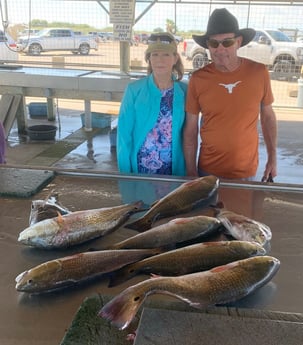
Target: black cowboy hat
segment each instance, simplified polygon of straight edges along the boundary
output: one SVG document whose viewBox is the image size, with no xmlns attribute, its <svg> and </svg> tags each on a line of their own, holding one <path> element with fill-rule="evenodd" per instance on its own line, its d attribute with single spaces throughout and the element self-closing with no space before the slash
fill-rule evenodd
<svg viewBox="0 0 303 345">
<path fill-rule="evenodd" d="M 199 36 L 201 35 L 191 35 L 196 43 L 205 48 L 208 48 L 207 41 L 211 35 L 226 33 L 235 33 L 236 36 L 242 36 L 243 38 L 241 46 L 243 46 L 247 44 L 254 38 L 255 34 L 255 30 L 250 28 L 240 29 L 236 17 L 231 14 L 226 8 L 218 9 L 214 10 L 209 19 L 205 35 Z"/>
</svg>

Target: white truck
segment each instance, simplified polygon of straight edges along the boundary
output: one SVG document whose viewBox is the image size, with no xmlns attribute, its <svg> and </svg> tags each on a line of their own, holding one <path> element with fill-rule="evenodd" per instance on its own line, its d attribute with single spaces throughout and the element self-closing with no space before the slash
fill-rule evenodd
<svg viewBox="0 0 303 345">
<path fill-rule="evenodd" d="M 237 51 L 239 56 L 248 58 L 264 64 L 275 73 L 294 74 L 300 74 L 300 71 L 303 64 L 303 42 L 293 42 L 284 32 L 277 30 L 256 30 L 256 34 L 253 40 L 248 44 Z M 208 50 L 207 50 L 195 43 L 192 39 L 184 40 L 184 49 L 183 54 L 187 59 L 192 60 L 193 68 L 196 69 L 201 67 L 209 62 L 210 58 Z"/>
<path fill-rule="evenodd" d="M 52 51 L 70 51 L 74 54 L 88 55 L 91 49 L 98 50 L 98 45 L 95 39 L 92 35 L 81 35 L 75 34 L 73 30 L 68 29 L 64 28 L 47 28 L 38 32 L 36 35 L 24 36 L 19 37 L 17 43 L 17 47 L 19 52 L 24 52 L 30 55 L 39 55 L 43 52 Z"/>
</svg>

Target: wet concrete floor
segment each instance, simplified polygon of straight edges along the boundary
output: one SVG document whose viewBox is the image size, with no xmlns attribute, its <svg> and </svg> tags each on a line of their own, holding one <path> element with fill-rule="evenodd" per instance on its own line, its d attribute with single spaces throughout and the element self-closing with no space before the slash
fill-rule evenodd
<svg viewBox="0 0 303 345">
<path fill-rule="evenodd" d="M 19 136 L 15 125 L 12 129 L 8 138 L 7 159 L 7 164 L 12 165 L 51 166 L 70 169 L 90 169 L 108 172 L 117 172 L 117 168 L 115 151 L 111 146 L 110 133 L 110 128 L 92 132 L 94 133 L 86 132 L 82 126 L 80 115 L 83 112 L 81 103 L 67 100 L 58 102 L 57 120 L 53 123 L 58 127 L 55 141 L 36 141 L 31 140 L 26 136 Z M 287 108 L 275 108 L 278 122 L 278 175 L 274 182 L 285 183 L 302 184 L 303 170 L 303 141 L 302 137 L 303 129 L 303 109 Z M 112 127 L 116 126 L 118 108 L 119 104 L 108 102 L 99 103 L 95 105 L 94 111 L 108 112 L 112 114 Z M 260 133 L 260 160 L 259 169 L 257 175 L 257 180 L 261 179 L 265 164 L 266 156 L 266 150 L 261 133 Z M 64 150 L 58 150 L 58 153 L 52 153 L 51 157 L 47 156 L 46 151 L 52 146 L 63 141 L 69 147 Z M 28 116 L 28 126 L 36 124 L 51 124 L 46 118 L 34 119 Z"/>
</svg>

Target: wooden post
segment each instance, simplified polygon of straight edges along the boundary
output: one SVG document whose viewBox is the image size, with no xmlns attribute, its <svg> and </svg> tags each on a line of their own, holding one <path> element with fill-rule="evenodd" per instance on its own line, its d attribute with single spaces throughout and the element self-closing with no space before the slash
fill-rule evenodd
<svg viewBox="0 0 303 345">
<path fill-rule="evenodd" d="M 128 41 L 120 41 L 120 70 L 123 72 L 128 73 L 129 69 L 130 61 L 130 45 Z"/>
</svg>

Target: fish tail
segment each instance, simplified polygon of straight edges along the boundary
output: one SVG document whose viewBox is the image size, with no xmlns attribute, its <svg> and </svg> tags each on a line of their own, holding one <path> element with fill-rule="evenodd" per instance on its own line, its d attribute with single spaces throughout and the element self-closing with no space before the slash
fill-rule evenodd
<svg viewBox="0 0 303 345">
<path fill-rule="evenodd" d="M 152 227 L 152 221 L 147 219 L 143 217 L 141 217 L 133 222 L 129 223 L 123 226 L 130 229 L 135 230 L 139 232 L 144 232 Z"/>
<path fill-rule="evenodd" d="M 141 295 L 136 293 L 136 289 L 134 287 L 130 287 L 125 290 L 115 297 L 110 301 L 99 311 L 98 316 L 112 322 L 110 323 L 122 330 L 128 327 L 134 318 L 138 310 L 144 301 L 144 297 Z"/>
<path fill-rule="evenodd" d="M 119 269 L 114 271 L 109 274 L 109 280 L 108 287 L 114 287 L 121 284 L 139 274 L 143 272 L 137 264 L 137 262 L 126 265 Z M 159 248 L 155 248 L 151 249 L 146 253 L 150 253 L 147 256 L 147 257 L 155 255 L 160 254 L 169 250 L 165 247 L 161 247 Z"/>
</svg>

